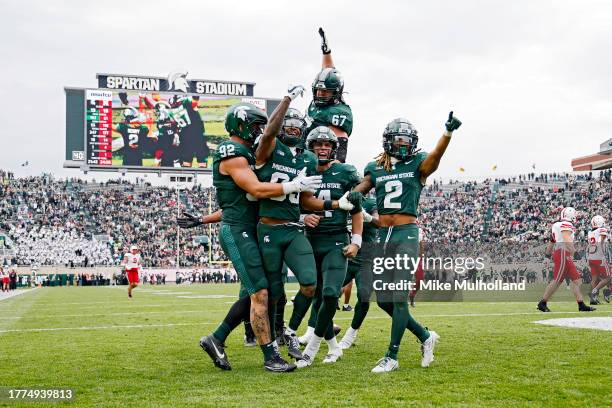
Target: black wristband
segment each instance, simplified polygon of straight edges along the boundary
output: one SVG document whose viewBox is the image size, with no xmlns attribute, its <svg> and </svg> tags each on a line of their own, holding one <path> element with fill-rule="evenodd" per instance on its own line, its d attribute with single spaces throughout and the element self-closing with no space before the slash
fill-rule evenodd
<svg viewBox="0 0 612 408">
<path fill-rule="evenodd" d="M 332 210 L 333 208 L 333 201 L 331 200 L 325 200 L 324 203 L 324 210 Z"/>
</svg>

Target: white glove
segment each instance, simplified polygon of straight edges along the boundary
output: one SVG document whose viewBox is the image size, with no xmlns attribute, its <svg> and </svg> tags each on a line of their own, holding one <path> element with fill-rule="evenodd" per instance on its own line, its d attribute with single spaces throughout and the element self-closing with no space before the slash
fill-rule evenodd
<svg viewBox="0 0 612 408">
<path fill-rule="evenodd" d="M 292 181 L 288 182 L 282 183 L 283 189 L 284 194 L 287 194 L 303 192 L 308 192 L 315 193 L 322 181 L 322 176 L 319 175 L 315 176 L 306 176 L 306 167 L 304 167 Z"/>
<path fill-rule="evenodd" d="M 370 223 L 371 222 L 373 218 L 371 214 L 368 213 L 364 210 L 362 210 L 363 217 L 363 221 L 366 223 Z"/>
<path fill-rule="evenodd" d="M 346 211 L 350 211 L 353 210 L 354 206 L 351 202 L 348 201 L 347 197 L 349 193 L 350 192 L 346 192 L 338 201 L 339 208 Z"/>
<path fill-rule="evenodd" d="M 288 95 L 287 95 L 291 100 L 291 101 L 295 100 L 298 96 L 303 96 L 305 89 L 302 85 L 289 85 L 288 90 Z"/>
</svg>

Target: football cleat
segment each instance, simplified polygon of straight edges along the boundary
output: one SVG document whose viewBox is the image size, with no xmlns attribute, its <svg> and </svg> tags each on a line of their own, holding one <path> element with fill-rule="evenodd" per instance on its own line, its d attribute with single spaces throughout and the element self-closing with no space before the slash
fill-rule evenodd
<svg viewBox="0 0 612 408">
<path fill-rule="evenodd" d="M 296 365 L 288 362 L 283 359 L 279 354 L 275 354 L 272 358 L 264 362 L 264 368 L 269 371 L 274 372 L 290 372 L 296 370 Z"/>
<path fill-rule="evenodd" d="M 333 326 L 333 331 L 335 336 L 337 336 L 342 330 L 343 329 L 339 326 L 335 324 Z"/>
<path fill-rule="evenodd" d="M 245 334 L 244 341 L 244 346 L 247 347 L 253 347 L 257 346 L 257 342 L 255 337 L 246 336 Z"/>
<path fill-rule="evenodd" d="M 600 304 L 600 303 L 597 298 L 597 294 L 590 293 L 589 296 L 590 301 L 590 305 L 596 305 Z"/>
<path fill-rule="evenodd" d="M 284 341 L 287 346 L 288 350 L 288 355 L 294 359 L 299 360 L 303 358 L 302 352 L 299 347 L 300 345 L 296 335 L 294 334 L 288 335 L 290 334 L 283 334 Z"/>
<path fill-rule="evenodd" d="M 334 349 L 336 350 L 330 351 L 325 357 L 324 356 L 323 363 L 327 364 L 336 362 L 342 357 L 343 353 L 341 348 Z"/>
<path fill-rule="evenodd" d="M 350 337 L 346 335 L 345 335 L 338 344 L 339 344 L 340 348 L 343 350 L 349 349 L 353 344 L 355 339 L 355 337 Z"/>
<path fill-rule="evenodd" d="M 434 356 L 433 352 L 436 344 L 440 337 L 435 331 L 430 331 L 430 335 L 428 339 L 421 345 L 421 350 L 422 356 L 421 367 L 425 368 L 429 366 L 434 360 Z"/>
<path fill-rule="evenodd" d="M 353 311 L 353 307 L 350 305 L 343 305 L 342 307 L 342 311 L 344 311 L 348 312 Z"/>
<path fill-rule="evenodd" d="M 398 361 L 393 359 L 389 357 L 384 357 L 378 361 L 376 366 L 370 371 L 373 373 L 381 373 L 390 372 L 398 369 L 399 365 Z"/>
<path fill-rule="evenodd" d="M 605 289 L 604 292 L 604 300 L 608 303 L 610 303 L 610 297 L 611 291 L 607 289 Z"/>
<path fill-rule="evenodd" d="M 199 344 L 201 348 L 208 354 L 213 361 L 214 365 L 219 368 L 223 370 L 231 370 L 231 366 L 227 358 L 227 356 L 224 350 L 224 345 L 218 341 L 212 335 L 201 337 Z"/>
<path fill-rule="evenodd" d="M 295 365 L 296 365 L 298 369 L 300 369 L 308 367 L 312 365 L 313 361 L 313 360 L 309 355 L 305 354 L 304 354 L 302 358 L 302 359 L 296 361 Z"/>
<path fill-rule="evenodd" d="M 581 303 L 579 304 L 578 305 L 578 311 L 583 312 L 587 312 L 594 311 L 597 309 L 592 307 L 591 307 L 584 304 L 585 303 Z"/>
<path fill-rule="evenodd" d="M 543 312 L 551 312 L 551 311 L 548 307 L 545 301 L 540 301 L 537 306 L 537 309 Z"/>
</svg>

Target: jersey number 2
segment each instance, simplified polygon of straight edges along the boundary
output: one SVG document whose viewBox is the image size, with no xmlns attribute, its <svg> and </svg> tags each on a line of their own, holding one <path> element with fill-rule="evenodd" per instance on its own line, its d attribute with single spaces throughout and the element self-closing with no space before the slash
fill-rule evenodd
<svg viewBox="0 0 612 408">
<path fill-rule="evenodd" d="M 393 209 L 397 209 L 401 208 L 401 203 L 397 202 L 392 202 L 391 200 L 398 197 L 402 194 L 402 185 L 401 181 L 397 180 L 392 180 L 385 183 L 385 193 L 386 191 L 384 202 L 384 208 Z"/>
</svg>

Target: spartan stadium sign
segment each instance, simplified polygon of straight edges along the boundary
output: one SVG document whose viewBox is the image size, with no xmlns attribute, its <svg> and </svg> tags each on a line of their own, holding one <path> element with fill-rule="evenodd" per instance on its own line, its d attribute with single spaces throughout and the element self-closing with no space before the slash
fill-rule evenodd
<svg viewBox="0 0 612 408">
<path fill-rule="evenodd" d="M 97 74 L 98 84 L 98 88 L 104 88 L 122 90 L 136 90 L 149 91 L 172 92 L 180 92 L 211 95 L 253 96 L 255 83 L 245 82 L 220 81 L 210 80 L 191 80 L 187 79 L 187 71 L 176 71 L 169 74 L 167 78 L 159 77 L 150 77 L 115 74 Z"/>
</svg>

